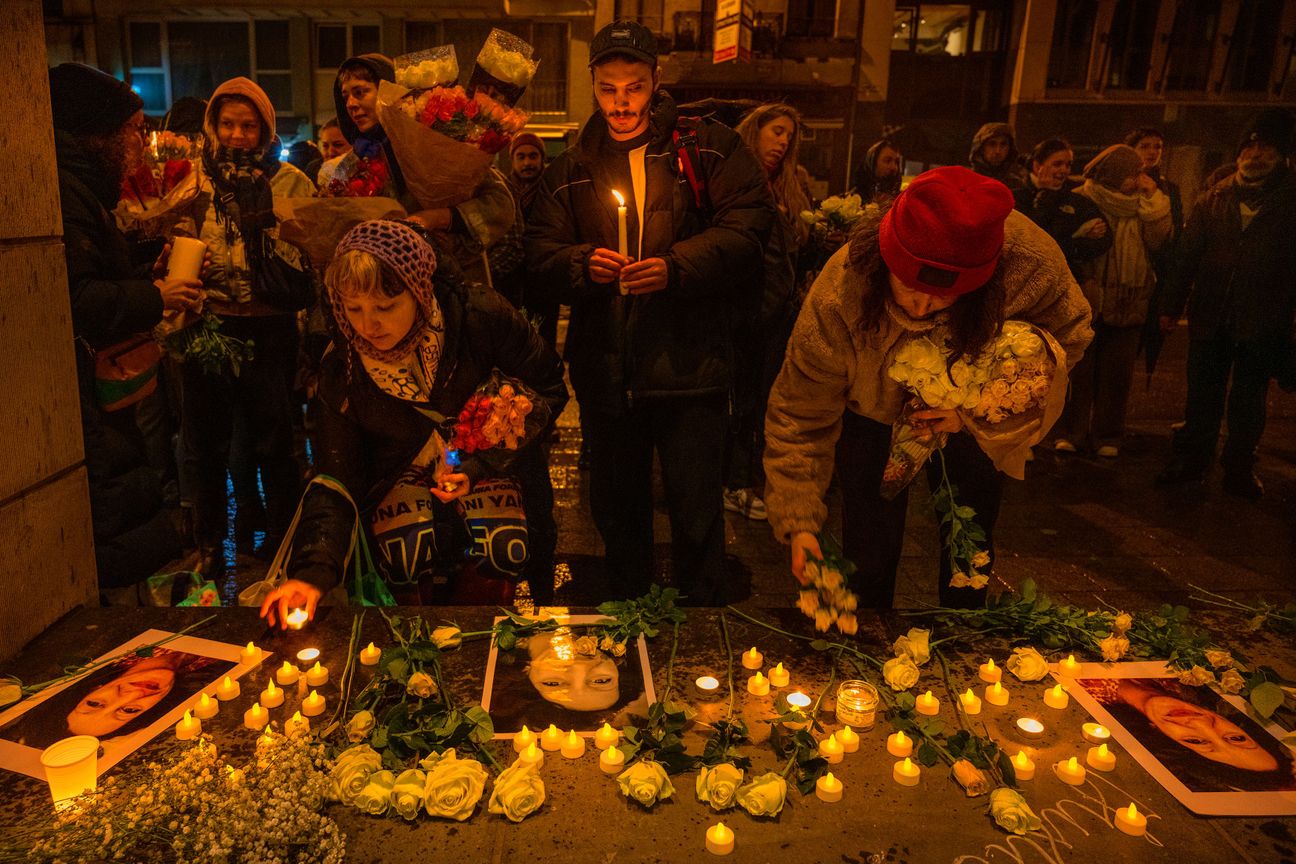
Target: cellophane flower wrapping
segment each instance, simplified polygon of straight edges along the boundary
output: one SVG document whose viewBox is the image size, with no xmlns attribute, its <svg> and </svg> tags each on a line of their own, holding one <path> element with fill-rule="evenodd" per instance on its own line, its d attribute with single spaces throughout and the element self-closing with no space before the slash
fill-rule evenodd
<svg viewBox="0 0 1296 864">
<path fill-rule="evenodd" d="M 470 77 L 469 88 L 473 91 L 488 90 L 502 102 L 511 107 L 517 103 L 534 77 L 540 61 L 533 58 L 534 49 L 528 42 L 508 32 L 495 28 L 490 33 L 478 55 Z"/>
<path fill-rule="evenodd" d="M 154 141 L 145 151 L 145 163 L 123 181 L 122 194 L 113 214 L 119 228 L 124 234 L 143 237 L 164 237 L 169 235 L 176 224 L 190 214 L 190 205 L 198 193 L 197 174 L 194 161 L 198 158 L 200 144 L 192 143 L 188 138 L 167 132 L 155 133 Z"/>
<path fill-rule="evenodd" d="M 501 461 L 508 462 L 512 453 L 536 440 L 548 424 L 550 417 L 549 405 L 523 382 L 505 375 L 496 369 L 466 403 L 454 422 L 449 446 L 460 459 L 469 455 L 481 457 L 498 468 Z"/>
<path fill-rule="evenodd" d="M 408 189 L 424 209 L 452 207 L 470 198 L 490 167 L 494 155 L 506 147 L 514 135 L 525 126 L 529 115 L 504 105 L 484 93 L 470 95 L 461 87 L 437 87 L 417 92 L 385 80 L 379 87 L 379 119 L 388 136 Z"/>
<path fill-rule="evenodd" d="M 401 55 L 393 59 L 396 81 L 399 85 L 415 90 L 454 85 L 459 77 L 459 68 L 456 51 L 453 45 L 444 45 L 437 47 Z"/>
</svg>

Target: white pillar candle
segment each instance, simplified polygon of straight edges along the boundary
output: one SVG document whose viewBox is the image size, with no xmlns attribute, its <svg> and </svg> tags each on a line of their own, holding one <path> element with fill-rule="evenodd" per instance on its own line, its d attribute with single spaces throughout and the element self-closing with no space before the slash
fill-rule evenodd
<svg viewBox="0 0 1296 864">
<path fill-rule="evenodd" d="M 1086 764 L 1090 767 L 1100 771 L 1107 772 L 1114 770 L 1116 762 L 1116 755 L 1109 750 L 1108 745 L 1104 743 L 1089 749 L 1086 756 Z"/>
<path fill-rule="evenodd" d="M 889 754 L 901 758 L 907 757 L 912 754 L 913 746 L 913 740 L 901 731 L 900 730 L 888 737 L 886 747 Z"/>
<path fill-rule="evenodd" d="M 830 771 L 816 780 L 816 797 L 825 802 L 834 803 L 841 800 L 843 788 L 843 784 Z"/>
<path fill-rule="evenodd" d="M 606 721 L 601 728 L 596 731 L 594 739 L 596 746 L 601 750 L 614 746 L 619 743 L 620 737 L 620 732 L 609 724 Z"/>
<path fill-rule="evenodd" d="M 742 654 L 742 663 L 743 667 L 749 670 L 758 670 L 763 668 L 764 662 L 763 656 L 754 646 Z"/>
<path fill-rule="evenodd" d="M 783 664 L 780 661 L 775 668 L 771 669 L 770 675 L 768 676 L 771 686 L 778 688 L 789 686 L 790 680 L 790 674 L 788 670 L 784 668 Z"/>
<path fill-rule="evenodd" d="M 1110 732 L 1105 727 L 1098 723 L 1094 722 L 1082 723 L 1082 734 L 1085 740 L 1092 744 L 1098 745 L 1110 741 Z"/>
<path fill-rule="evenodd" d="M 625 761 L 625 757 L 621 750 L 614 746 L 610 746 L 602 750 L 599 761 L 601 770 L 605 773 L 612 774 L 620 773 L 624 766 Z"/>
<path fill-rule="evenodd" d="M 1070 677 L 1074 677 L 1078 676 L 1081 670 L 1081 664 L 1076 661 L 1074 654 L 1069 654 L 1066 659 L 1058 664 L 1058 671 L 1062 674 Z"/>
<path fill-rule="evenodd" d="M 269 681 L 266 688 L 260 695 L 260 704 L 267 709 L 278 707 L 282 705 L 284 701 L 284 691 L 280 688 L 275 687 L 274 681 Z"/>
<path fill-rule="evenodd" d="M 769 694 L 770 688 L 768 679 L 763 676 L 761 672 L 757 671 L 754 675 L 749 678 L 747 685 L 747 689 L 750 694 L 757 696 L 765 696 Z"/>
<path fill-rule="evenodd" d="M 206 244 L 197 239 L 185 237 L 176 237 L 171 240 L 171 249 L 168 261 L 167 277 L 173 279 L 198 280 L 206 249 Z"/>
<path fill-rule="evenodd" d="M 1008 689 L 1003 687 L 1001 683 L 997 681 L 985 687 L 985 698 L 990 704 L 1001 707 L 1008 705 L 1010 695 Z"/>
<path fill-rule="evenodd" d="M 837 738 L 845 753 L 853 753 L 858 751 L 860 743 L 860 738 L 850 726 L 846 726 L 837 733 Z"/>
<path fill-rule="evenodd" d="M 1035 774 L 1036 768 L 1035 762 L 1028 757 L 1021 749 L 1013 759 L 1012 762 L 1016 778 L 1020 781 L 1027 781 L 1033 779 Z"/>
<path fill-rule="evenodd" d="M 329 672 L 328 668 L 323 666 L 317 661 L 313 667 L 306 672 L 306 681 L 308 686 L 313 687 L 320 687 L 327 683 L 329 676 Z"/>
<path fill-rule="evenodd" d="M 550 724 L 540 735 L 540 744 L 543 750 L 548 751 L 558 751 L 562 748 L 563 735 L 554 724 Z"/>
<path fill-rule="evenodd" d="M 182 718 L 177 724 L 175 728 L 176 736 L 178 740 L 190 740 L 201 734 L 201 723 L 199 719 L 193 716 L 190 711 L 186 710 Z"/>
<path fill-rule="evenodd" d="M 1047 707 L 1060 710 L 1067 708 L 1070 700 L 1069 696 L 1059 683 L 1054 686 L 1046 690 L 1043 699 Z"/>
<path fill-rule="evenodd" d="M 818 747 L 819 754 L 828 761 L 829 764 L 839 764 L 843 759 L 844 749 L 836 737 L 835 733 L 831 733 L 827 738 L 820 740 Z"/>
<path fill-rule="evenodd" d="M 219 701 L 210 697 L 207 693 L 203 692 L 200 696 L 199 700 L 195 705 L 193 713 L 198 719 L 203 720 L 209 719 L 215 716 L 219 711 Z"/>
<path fill-rule="evenodd" d="M 569 730 L 568 734 L 563 738 L 560 750 L 562 756 L 569 759 L 576 759 L 580 758 L 585 754 L 586 746 L 584 739 L 576 734 L 573 730 Z"/>
<path fill-rule="evenodd" d="M 519 752 L 519 760 L 525 765 L 539 767 L 543 765 L 544 759 L 544 754 L 541 748 L 537 747 L 534 740 Z"/>
<path fill-rule="evenodd" d="M 706 832 L 705 846 L 708 852 L 717 855 L 728 855 L 733 851 L 735 842 L 735 834 L 721 822 L 708 828 Z"/>
<path fill-rule="evenodd" d="M 285 659 L 283 664 L 275 673 L 275 680 L 282 686 L 290 686 L 298 681 L 300 674 L 300 669 Z"/>
<path fill-rule="evenodd" d="M 1126 808 L 1118 808 L 1115 812 L 1115 825 L 1121 832 L 1131 836 L 1143 836 L 1146 832 L 1147 818 L 1137 811 L 1136 804 L 1132 800 Z"/>
<path fill-rule="evenodd" d="M 321 696 L 314 689 L 301 704 L 301 711 L 304 716 L 311 717 L 321 715 L 325 709 L 326 700 Z"/>
<path fill-rule="evenodd" d="M 513 742 L 513 746 L 516 752 L 520 753 L 530 745 L 534 744 L 537 740 L 537 736 L 524 724 L 519 732 L 514 735 Z"/>
<path fill-rule="evenodd" d="M 934 697 L 931 690 L 927 690 L 924 694 L 920 696 L 916 699 L 915 706 L 918 713 L 928 716 L 934 716 L 938 714 L 940 703 L 938 698 Z"/>
<path fill-rule="evenodd" d="M 216 689 L 217 698 L 221 701 L 229 701 L 238 697 L 241 692 L 239 682 L 226 675 Z"/>
<path fill-rule="evenodd" d="M 362 665 L 371 666 L 378 664 L 381 657 L 381 650 L 376 647 L 371 641 L 366 648 L 362 649 L 359 656 Z"/>
<path fill-rule="evenodd" d="M 992 684 L 1000 681 L 1002 676 L 1002 670 L 996 666 L 992 658 L 988 658 L 986 663 L 982 664 L 979 668 L 979 676 L 981 680 Z"/>
<path fill-rule="evenodd" d="M 968 688 L 965 693 L 959 697 L 960 704 L 964 713 L 971 715 L 975 715 L 981 712 L 982 703 L 980 698 L 978 697 Z"/>
<path fill-rule="evenodd" d="M 918 785 L 920 778 L 920 770 L 918 766 L 913 763 L 911 758 L 907 757 L 901 761 L 895 763 L 893 770 L 893 778 L 898 784 L 906 786 L 914 786 Z"/>
<path fill-rule="evenodd" d="M 256 703 L 244 713 L 244 725 L 248 728 L 258 731 L 262 730 L 268 722 L 269 718 L 269 712 L 258 703 Z"/>
<path fill-rule="evenodd" d="M 1055 763 L 1055 772 L 1062 781 L 1070 785 L 1082 785 L 1085 780 L 1086 771 L 1083 765 L 1080 766 L 1076 757 L 1070 757 L 1067 761 Z"/>
</svg>

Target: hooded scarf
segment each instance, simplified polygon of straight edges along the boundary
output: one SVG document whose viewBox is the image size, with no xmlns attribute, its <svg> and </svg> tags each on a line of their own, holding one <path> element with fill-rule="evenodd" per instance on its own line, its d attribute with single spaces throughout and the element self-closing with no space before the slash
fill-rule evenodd
<svg viewBox="0 0 1296 864">
<path fill-rule="evenodd" d="M 1143 238 L 1142 223 L 1158 221 L 1170 213 L 1170 199 L 1158 189 L 1153 195 L 1125 194 L 1119 191 L 1125 180 L 1141 173 L 1142 161 L 1137 152 L 1127 145 L 1120 144 L 1108 147 L 1086 165 L 1083 174 L 1086 182 L 1079 191 L 1095 203 L 1111 225 L 1113 243 L 1102 264 L 1106 283 L 1139 288 L 1147 284 L 1151 271 L 1149 254 Z"/>
<path fill-rule="evenodd" d="M 367 132 L 362 134 L 347 111 L 347 100 L 342 91 L 340 78 L 335 77 L 333 88 L 336 115 L 340 131 L 353 148 L 352 153 L 344 156 L 343 160 L 364 158 L 368 159 L 381 158 L 386 165 L 396 193 L 391 197 L 399 197 L 406 189 L 403 176 L 386 133 L 381 124 L 377 124 Z M 360 64 L 370 72 L 375 86 L 381 81 L 395 82 L 395 69 L 393 60 L 377 52 L 350 57 L 341 65 Z M 343 164 L 338 166 L 343 175 L 349 166 Z"/>
</svg>

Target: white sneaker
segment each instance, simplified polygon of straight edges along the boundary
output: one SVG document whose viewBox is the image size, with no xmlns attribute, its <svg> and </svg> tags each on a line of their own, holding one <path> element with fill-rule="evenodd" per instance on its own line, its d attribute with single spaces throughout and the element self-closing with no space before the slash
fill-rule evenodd
<svg viewBox="0 0 1296 864">
<path fill-rule="evenodd" d="M 1055 452 L 1064 453 L 1076 453 L 1078 448 L 1069 440 L 1065 438 L 1057 438 L 1053 445 Z"/>
<path fill-rule="evenodd" d="M 766 506 L 762 499 L 754 493 L 753 489 L 745 488 L 733 490 L 726 489 L 723 494 L 724 508 L 728 511 L 738 513 L 753 521 L 765 521 L 767 517 Z"/>
<path fill-rule="evenodd" d="M 1119 456 L 1119 451 L 1117 447 L 1113 445 L 1102 445 L 1096 449 L 1096 455 L 1103 458 L 1115 458 Z"/>
</svg>

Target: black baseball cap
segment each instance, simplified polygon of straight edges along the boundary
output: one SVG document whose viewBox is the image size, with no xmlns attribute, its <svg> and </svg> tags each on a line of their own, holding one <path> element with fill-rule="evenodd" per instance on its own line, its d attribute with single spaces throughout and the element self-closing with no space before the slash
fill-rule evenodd
<svg viewBox="0 0 1296 864">
<path fill-rule="evenodd" d="M 612 55 L 623 55 L 656 67 L 657 63 L 657 38 L 651 30 L 643 25 L 633 21 L 616 21 L 601 29 L 594 37 L 590 44 L 590 58 L 589 65 L 593 67 Z"/>
</svg>

